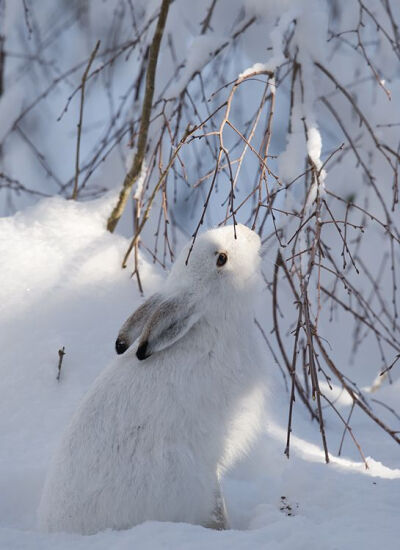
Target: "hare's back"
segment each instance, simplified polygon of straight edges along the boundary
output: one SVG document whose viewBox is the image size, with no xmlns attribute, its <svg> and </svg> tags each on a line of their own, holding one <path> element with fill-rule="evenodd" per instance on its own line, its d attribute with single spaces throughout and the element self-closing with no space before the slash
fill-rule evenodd
<svg viewBox="0 0 400 550">
<path fill-rule="evenodd" d="M 83 401 L 66 432 L 46 483 L 40 511 L 40 523 L 45 530 L 90 533 L 109 527 L 120 529 L 151 519 L 175 521 L 182 519 L 193 522 L 208 508 L 213 492 L 203 492 L 204 480 L 210 473 L 202 471 L 201 466 L 194 470 L 192 445 L 177 427 L 177 400 L 169 394 L 176 390 L 166 383 L 172 372 L 166 364 L 162 370 L 157 364 L 143 366 L 139 362 L 135 364 L 125 360 L 117 362 L 102 373 Z M 186 426 L 181 425 L 187 437 L 189 432 Z M 198 495 L 197 501 L 193 502 L 193 493 Z M 175 477 L 179 470 L 179 480 Z"/>
<path fill-rule="evenodd" d="M 121 527 L 118 518 L 112 518 L 113 501 L 126 504 L 124 499 L 129 487 L 134 486 L 138 463 L 137 454 L 145 444 L 145 426 L 134 398 L 134 386 L 128 366 L 115 364 L 102 373 L 79 407 L 64 435 L 46 482 L 39 513 L 39 518 L 43 528 L 52 531 L 62 530 L 66 531 L 93 532 L 100 529 L 99 522 L 109 526 Z"/>
</svg>

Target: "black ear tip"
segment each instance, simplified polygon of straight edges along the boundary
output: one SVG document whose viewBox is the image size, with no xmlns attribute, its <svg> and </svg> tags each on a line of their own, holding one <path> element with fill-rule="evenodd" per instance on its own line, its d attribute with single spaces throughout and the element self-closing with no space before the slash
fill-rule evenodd
<svg viewBox="0 0 400 550">
<path fill-rule="evenodd" d="M 147 351 L 148 343 L 146 340 L 145 342 L 141 343 L 138 348 L 136 354 L 136 355 L 139 360 L 143 360 L 150 356 L 151 355 L 146 353 Z"/>
<path fill-rule="evenodd" d="M 126 341 L 120 338 L 119 337 L 116 341 L 115 346 L 116 351 L 119 355 L 124 353 L 128 348 L 129 346 Z"/>
</svg>

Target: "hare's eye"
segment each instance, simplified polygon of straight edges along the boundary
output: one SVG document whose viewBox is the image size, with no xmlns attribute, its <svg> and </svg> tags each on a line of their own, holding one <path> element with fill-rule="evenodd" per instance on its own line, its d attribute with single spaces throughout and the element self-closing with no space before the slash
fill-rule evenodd
<svg viewBox="0 0 400 550">
<path fill-rule="evenodd" d="M 227 261 L 228 257 L 226 253 L 220 253 L 218 256 L 216 264 L 218 267 L 222 267 Z"/>
</svg>

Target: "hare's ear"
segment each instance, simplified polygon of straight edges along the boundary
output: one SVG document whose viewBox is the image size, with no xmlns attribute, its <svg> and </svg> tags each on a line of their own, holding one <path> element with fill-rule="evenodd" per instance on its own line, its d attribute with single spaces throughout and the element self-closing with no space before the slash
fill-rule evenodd
<svg viewBox="0 0 400 550">
<path fill-rule="evenodd" d="M 116 352 L 120 354 L 124 353 L 140 335 L 145 325 L 149 320 L 159 304 L 161 303 L 162 299 L 161 294 L 154 294 L 146 300 L 125 322 L 120 330 L 115 344 Z"/>
<path fill-rule="evenodd" d="M 140 336 L 138 348 L 136 354 L 139 360 L 143 360 L 149 357 L 152 353 L 163 350 L 182 338 L 199 319 L 200 314 L 189 294 L 182 294 L 182 295 L 165 300 L 160 303 L 144 327 L 142 334 Z"/>
</svg>

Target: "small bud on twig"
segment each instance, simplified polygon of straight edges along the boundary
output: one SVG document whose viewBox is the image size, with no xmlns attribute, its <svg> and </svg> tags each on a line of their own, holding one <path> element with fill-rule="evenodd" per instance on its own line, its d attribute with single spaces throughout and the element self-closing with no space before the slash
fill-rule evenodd
<svg viewBox="0 0 400 550">
<path fill-rule="evenodd" d="M 59 383 L 61 375 L 61 370 L 64 354 L 65 356 L 65 346 L 62 347 L 62 348 L 58 350 L 59 359 L 58 364 L 58 371 L 57 378 L 56 378 Z"/>
</svg>

